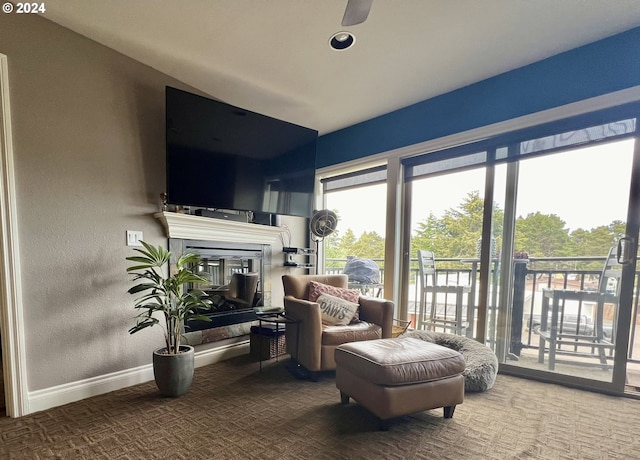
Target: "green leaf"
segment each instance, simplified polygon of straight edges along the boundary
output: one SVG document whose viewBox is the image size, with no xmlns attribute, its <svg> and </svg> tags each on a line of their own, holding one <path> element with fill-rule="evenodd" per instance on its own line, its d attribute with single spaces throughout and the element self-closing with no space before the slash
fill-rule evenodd
<svg viewBox="0 0 640 460">
<path fill-rule="evenodd" d="M 137 266 L 132 266 L 127 268 L 127 272 L 131 272 L 139 270 L 147 270 L 149 269 L 149 265 L 135 265 Z"/>
<path fill-rule="evenodd" d="M 171 260 L 171 253 L 161 246 L 154 246 L 142 241 L 143 248 L 135 248 L 136 255 L 125 258 L 133 264 L 127 268 L 127 272 L 132 274 L 134 285 L 127 292 L 137 296 L 133 306 L 138 312 L 136 325 L 129 329 L 130 334 L 158 324 L 164 324 L 167 343 L 175 343 L 176 335 L 181 332 L 183 321 L 187 318 L 194 317 L 203 321 L 211 321 L 208 317 L 202 314 L 202 310 L 210 309 L 212 304 L 203 291 L 195 289 L 189 292 L 183 292 L 183 286 L 208 282 L 207 278 L 193 272 L 191 267 L 197 266 L 201 258 L 196 254 L 189 253 L 182 256 L 177 263 L 178 271 L 165 277 L 163 268 Z M 163 315 L 160 320 L 158 314 Z"/>
<path fill-rule="evenodd" d="M 150 266 L 154 263 L 153 259 L 152 259 L 148 257 L 134 256 L 130 256 L 132 257 L 127 257 L 126 260 L 134 262 L 137 262 L 150 265 Z"/>
<path fill-rule="evenodd" d="M 128 332 L 131 334 L 135 333 L 139 331 L 148 327 L 155 326 L 153 325 L 158 324 L 159 321 L 155 318 L 151 317 L 143 321 L 138 322 L 134 327 L 130 328 Z"/>
<path fill-rule="evenodd" d="M 157 289 L 156 284 L 150 283 L 142 283 L 144 284 L 139 284 L 134 286 L 127 291 L 130 294 L 134 294 L 145 291 L 151 289 Z"/>
</svg>

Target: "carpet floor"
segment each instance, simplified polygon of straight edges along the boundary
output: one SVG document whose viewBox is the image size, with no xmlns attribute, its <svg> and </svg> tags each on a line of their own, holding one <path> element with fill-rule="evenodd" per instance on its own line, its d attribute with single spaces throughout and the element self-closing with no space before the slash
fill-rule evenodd
<svg viewBox="0 0 640 460">
<path fill-rule="evenodd" d="M 492 390 L 484 393 L 466 395 L 464 404 L 457 406 L 453 419 L 444 419 L 441 408 L 395 419 L 387 432 L 378 431 L 377 419 L 355 402 L 343 406 L 332 374 L 324 375 L 316 382 L 295 379 L 286 369 L 286 360 L 266 362 L 260 374 L 258 364 L 247 355 L 196 369 L 194 383 L 187 395 L 176 399 L 160 397 L 153 381 L 16 419 L 0 418 L 0 458 L 7 459 L 308 459 L 640 459 L 640 401 L 603 395 L 501 375 Z"/>
</svg>

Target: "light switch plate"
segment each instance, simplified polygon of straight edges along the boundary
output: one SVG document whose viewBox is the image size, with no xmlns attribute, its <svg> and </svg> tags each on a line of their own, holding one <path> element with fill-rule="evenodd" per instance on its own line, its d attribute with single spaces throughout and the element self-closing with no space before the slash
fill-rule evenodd
<svg viewBox="0 0 640 460">
<path fill-rule="evenodd" d="M 143 232 L 141 231 L 132 231 L 128 230 L 127 232 L 126 230 L 126 236 L 127 246 L 137 246 L 139 247 L 143 245 L 139 242 L 144 239 L 143 238 Z"/>
</svg>

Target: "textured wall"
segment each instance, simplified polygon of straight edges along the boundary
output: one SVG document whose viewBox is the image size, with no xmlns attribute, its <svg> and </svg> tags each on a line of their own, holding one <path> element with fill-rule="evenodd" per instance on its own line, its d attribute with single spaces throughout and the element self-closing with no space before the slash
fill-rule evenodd
<svg viewBox="0 0 640 460">
<path fill-rule="evenodd" d="M 151 215 L 159 210 L 159 195 L 165 188 L 164 94 L 166 85 L 191 89 L 180 82 L 36 15 L 2 15 L 0 26 L 0 52 L 8 57 L 13 131 L 24 311 L 28 390 L 34 391 L 151 363 L 151 351 L 163 344 L 162 329 L 154 328 L 130 336 L 127 331 L 133 324 L 134 311 L 132 297 L 125 292 L 131 285 L 125 258 L 133 252 L 125 243 L 125 230 L 142 230 L 146 241 L 167 246 L 163 226 Z M 275 305 L 282 305 L 282 245 L 278 242 L 273 246 L 272 297 Z M 283 218 L 293 235 L 292 244 L 304 245 L 307 225 L 303 218 Z"/>
<path fill-rule="evenodd" d="M 164 86 L 181 84 L 154 70 L 37 16 L 36 15 L 3 15 L 0 30 L 0 52 L 8 57 L 13 130 L 26 343 L 28 390 L 33 391 L 150 363 L 152 350 L 163 343 L 160 328 L 130 336 L 127 331 L 133 323 L 132 297 L 125 293 L 130 285 L 124 258 L 132 252 L 125 244 L 125 230 L 143 230 L 145 241 L 167 245 L 162 227 L 151 215 L 158 210 L 159 194 L 164 189 Z"/>
</svg>

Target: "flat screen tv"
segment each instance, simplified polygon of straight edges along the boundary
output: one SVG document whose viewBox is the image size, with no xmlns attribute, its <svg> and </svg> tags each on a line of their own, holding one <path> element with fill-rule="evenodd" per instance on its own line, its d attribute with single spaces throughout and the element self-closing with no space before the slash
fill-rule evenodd
<svg viewBox="0 0 640 460">
<path fill-rule="evenodd" d="M 168 204 L 220 210 L 234 210 L 307 217 L 311 216 L 315 181 L 317 131 L 167 86 L 166 93 L 166 189 Z"/>
</svg>

